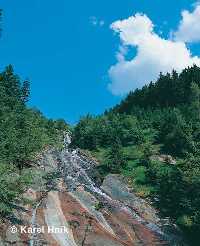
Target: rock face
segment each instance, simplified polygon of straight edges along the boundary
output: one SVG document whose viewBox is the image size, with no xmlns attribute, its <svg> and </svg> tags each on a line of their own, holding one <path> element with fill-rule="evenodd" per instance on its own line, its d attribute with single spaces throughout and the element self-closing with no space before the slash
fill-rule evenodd
<svg viewBox="0 0 200 246">
<path fill-rule="evenodd" d="M 69 151 L 67 147 L 62 151 L 50 150 L 43 154 L 39 163 L 43 170 L 59 171 L 59 178 L 55 181 L 50 182 L 47 187 L 42 190 L 37 189 L 28 191 L 29 196 L 35 199 L 36 203 L 35 208 L 27 207 L 24 211 L 19 213 L 20 223 L 16 223 L 17 233 L 12 233 L 10 226 L 14 226 L 14 223 L 5 223 L 0 225 L 0 245 L 27 245 L 34 246 L 38 245 L 67 246 L 131 246 L 144 245 L 148 246 L 161 245 L 184 245 L 179 237 L 174 234 L 167 233 L 156 211 L 147 202 L 131 193 L 129 191 L 121 176 L 115 175 L 110 175 L 106 177 L 101 187 L 97 187 L 93 180 L 91 179 L 93 170 L 96 164 L 93 160 L 89 160 L 86 156 L 82 155 L 78 150 Z M 24 231 L 20 231 L 23 225 L 25 227 Z M 31 232 L 27 232 L 29 227 Z M 39 230 L 33 231 L 34 228 Z"/>
<path fill-rule="evenodd" d="M 174 159 L 173 158 L 171 155 L 167 155 L 161 154 L 163 155 L 155 155 L 151 156 L 151 160 L 156 161 L 160 161 L 160 162 L 169 164 L 174 165 L 176 164 L 176 160 Z"/>
</svg>

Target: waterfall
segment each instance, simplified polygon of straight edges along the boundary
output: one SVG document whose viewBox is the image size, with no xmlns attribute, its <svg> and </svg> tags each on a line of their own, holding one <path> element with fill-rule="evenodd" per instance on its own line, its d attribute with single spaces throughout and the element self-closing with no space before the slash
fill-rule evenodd
<svg viewBox="0 0 200 246">
<path fill-rule="evenodd" d="M 64 132 L 63 137 L 64 148 L 67 149 L 68 149 L 68 147 L 71 143 L 71 134 L 68 130 L 67 132 Z"/>
</svg>

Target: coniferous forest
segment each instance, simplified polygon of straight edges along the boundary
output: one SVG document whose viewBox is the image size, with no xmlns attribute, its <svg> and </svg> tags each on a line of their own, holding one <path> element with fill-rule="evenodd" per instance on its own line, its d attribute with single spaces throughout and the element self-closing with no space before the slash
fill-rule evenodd
<svg viewBox="0 0 200 246">
<path fill-rule="evenodd" d="M 30 81 L 21 81 L 19 77 L 15 74 L 11 65 L 9 65 L 4 71 L 0 73 L 0 217 L 5 217 L 9 216 L 14 208 L 14 204 L 26 202 L 27 201 L 23 201 L 23 193 L 31 184 L 33 176 L 29 168 L 34 165 L 34 161 L 37 155 L 43 150 L 49 146 L 55 146 L 59 147 L 61 141 L 60 136 L 63 130 L 67 128 L 66 123 L 62 120 L 58 120 L 56 121 L 45 118 L 39 110 L 35 108 L 31 108 L 27 106 L 30 93 Z"/>
<path fill-rule="evenodd" d="M 98 159 L 100 164 L 97 168 L 98 174 L 94 177 L 99 184 L 107 174 L 112 173 L 122 174 L 129 182 L 134 192 L 141 197 L 150 199 L 159 210 L 162 216 L 168 217 L 182 229 L 190 242 L 195 245 L 199 238 L 200 224 L 200 115 L 200 67 L 194 66 L 179 74 L 174 71 L 170 74 L 161 74 L 156 82 L 130 93 L 120 104 L 99 116 L 88 115 L 80 119 L 79 123 L 72 129 L 73 138 L 72 145 L 87 151 Z M 23 193 L 31 184 L 33 174 L 28 170 L 34 163 L 35 156 L 48 146 L 61 146 L 62 134 L 68 127 L 64 120 L 50 120 L 44 117 L 40 111 L 27 105 L 30 94 L 30 81 L 22 81 L 14 72 L 10 64 L 0 75 L 0 136 L 0 209 L 1 217 L 5 217 L 12 213 L 13 204 L 23 201 Z"/>
<path fill-rule="evenodd" d="M 179 74 L 174 70 L 171 74 L 161 74 L 155 83 L 152 82 L 142 88 L 129 93 L 127 97 L 118 105 L 112 109 L 107 111 L 102 116 L 94 116 L 88 115 L 82 118 L 79 123 L 75 126 L 73 134 L 74 139 L 73 144 L 83 149 L 90 151 L 102 164 L 98 167 L 100 175 L 96 178 L 100 182 L 107 173 L 116 173 L 123 174 L 129 181 L 133 189 L 139 196 L 143 197 L 150 198 L 163 216 L 170 216 L 170 219 L 180 227 L 188 237 L 190 242 L 198 245 L 200 228 L 200 68 L 196 66 L 184 70 Z"/>
<path fill-rule="evenodd" d="M 167 75 L 160 74 L 159 79 L 155 82 L 129 93 L 127 97 L 118 105 L 99 116 L 88 115 L 80 119 L 79 123 L 73 128 L 73 138 L 72 145 L 88 151 L 100 161 L 95 179 L 100 183 L 108 173 L 121 173 L 129 182 L 137 195 L 151 200 L 163 216 L 169 216 L 173 222 L 180 226 L 192 244 L 198 242 L 200 227 L 200 96 L 200 67 L 194 66 L 185 70 L 179 74 L 175 71 Z M 50 120 L 44 117 L 40 111 L 27 105 L 30 94 L 30 81 L 22 81 L 14 72 L 10 64 L 0 75 L 0 180 L 0 210 L 1 216 L 6 217 L 12 212 L 13 203 L 21 202 L 23 192 L 31 185 L 32 178 L 28 168 L 33 165 L 35 156 L 48 146 L 54 146 L 59 147 L 62 132 L 69 127 L 63 120 Z"/>
</svg>

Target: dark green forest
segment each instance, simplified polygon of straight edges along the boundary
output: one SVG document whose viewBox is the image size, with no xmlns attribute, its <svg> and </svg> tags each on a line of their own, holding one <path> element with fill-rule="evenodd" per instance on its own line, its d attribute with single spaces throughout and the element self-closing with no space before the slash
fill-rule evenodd
<svg viewBox="0 0 200 246">
<path fill-rule="evenodd" d="M 189 242 L 193 245 L 199 245 L 200 221 L 200 67 L 194 66 L 183 70 L 179 75 L 176 71 L 165 74 L 161 74 L 155 83 L 151 82 L 142 88 L 130 92 L 126 98 L 118 105 L 112 109 L 107 111 L 102 116 L 94 116 L 88 115 L 82 118 L 75 127 L 73 133 L 73 141 L 72 145 L 88 151 L 94 155 L 102 164 L 97 167 L 100 175 L 96 178 L 100 183 L 107 173 L 118 173 L 124 175 L 132 188 L 139 196 L 151 199 L 159 210 L 162 216 L 170 217 L 171 221 L 179 226 L 187 237 Z"/>
<path fill-rule="evenodd" d="M 32 182 L 32 173 L 29 171 L 30 167 L 35 165 L 34 161 L 39 153 L 46 148 L 53 146 L 59 147 L 61 140 L 60 136 L 62 131 L 68 127 L 66 123 L 62 120 L 50 120 L 44 117 L 40 111 L 35 108 L 28 107 L 28 102 L 30 94 L 30 82 L 26 80 L 22 82 L 19 77 L 15 74 L 11 65 L 4 70 L 4 71 L 0 73 L 0 218 L 10 216 L 15 204 L 23 203 L 23 193 Z"/>
</svg>

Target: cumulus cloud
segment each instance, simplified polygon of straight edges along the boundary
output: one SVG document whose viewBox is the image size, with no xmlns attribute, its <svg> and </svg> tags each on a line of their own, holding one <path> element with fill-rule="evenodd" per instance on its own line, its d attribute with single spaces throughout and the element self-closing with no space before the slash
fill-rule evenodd
<svg viewBox="0 0 200 246">
<path fill-rule="evenodd" d="M 186 10 L 182 11 L 182 18 L 179 24 L 178 30 L 174 33 L 174 37 L 176 41 L 177 40 L 185 42 L 199 42 L 200 40 L 200 3 L 197 3 L 193 12 L 190 12 Z"/>
<path fill-rule="evenodd" d="M 142 86 L 147 83 L 156 79 L 160 72 L 169 72 L 175 69 L 179 71 L 188 66 L 192 66 L 194 64 L 200 65 L 200 58 L 192 55 L 184 42 L 167 39 L 164 39 L 154 32 L 154 26 L 151 20 L 145 14 L 137 14 L 126 19 L 117 21 L 111 24 L 111 28 L 115 33 L 119 34 L 120 40 L 120 48 L 116 55 L 118 62 L 109 69 L 109 75 L 111 82 L 108 87 L 114 95 L 122 95 L 130 91 Z M 130 60 L 126 60 L 127 49 L 136 48 L 136 55 Z"/>
</svg>

